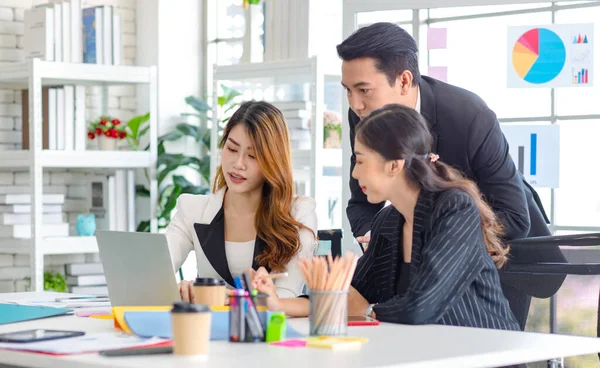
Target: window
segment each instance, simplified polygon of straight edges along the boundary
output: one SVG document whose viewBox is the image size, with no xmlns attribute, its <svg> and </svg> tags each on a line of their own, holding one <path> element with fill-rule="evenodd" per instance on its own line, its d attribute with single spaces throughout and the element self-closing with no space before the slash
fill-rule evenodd
<svg viewBox="0 0 600 368">
<path fill-rule="evenodd" d="M 598 104 L 600 100 L 600 87 L 598 84 L 600 80 L 595 76 L 595 83 L 592 87 L 572 88 L 566 88 L 556 89 L 556 111 L 557 115 L 569 115 L 598 114 L 600 119 L 600 108 Z M 584 8 L 561 10 L 557 11 L 556 16 L 556 22 L 564 24 L 591 23 L 597 22 L 600 18 L 600 6 Z M 597 40 L 600 36 L 600 25 L 595 23 L 593 40 Z M 594 71 L 600 71 L 600 58 L 594 56 Z M 596 42 L 594 46 L 599 47 L 600 43 Z"/>
<path fill-rule="evenodd" d="M 444 22 L 436 22 L 432 27 L 441 28 L 447 28 L 447 50 L 433 50 L 429 54 L 429 65 L 448 66 L 448 82 L 478 94 L 499 117 L 504 118 L 549 116 L 551 111 L 550 88 L 522 89 L 507 89 L 506 71 L 507 67 L 507 27 L 512 25 L 533 24 L 544 24 L 551 23 L 551 12 L 547 12 L 527 14 L 478 18 L 464 20 Z M 428 35 L 424 32 L 423 37 Z"/>
</svg>

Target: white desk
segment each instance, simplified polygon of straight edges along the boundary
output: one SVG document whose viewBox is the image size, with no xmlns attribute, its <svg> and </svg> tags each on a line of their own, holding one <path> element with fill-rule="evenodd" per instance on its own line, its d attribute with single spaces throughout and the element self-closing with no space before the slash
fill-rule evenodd
<svg viewBox="0 0 600 368">
<path fill-rule="evenodd" d="M 489 330 L 431 325 L 425 326 L 414 326 L 386 324 L 376 327 L 349 327 L 349 335 L 369 338 L 369 342 L 359 350 L 347 352 L 336 352 L 318 349 L 273 347 L 266 344 L 238 344 L 221 341 L 211 343 L 208 357 L 203 360 L 165 355 L 159 355 L 138 357 L 108 358 L 96 354 L 56 357 L 39 354 L 0 350 L 0 364 L 36 367 L 90 368 L 95 367 L 227 367 L 262 368 L 269 366 L 292 368 L 307 368 L 328 366 L 349 367 L 490 367 L 545 360 L 552 358 L 596 353 L 600 351 L 600 339 L 557 335 Z M 0 326 L 0 333 L 36 328 L 55 328 L 71 330 L 82 330 L 88 333 L 114 331 L 112 321 L 72 316 L 64 316 Z M 306 319 L 290 320 L 292 326 L 302 332 L 308 332 L 308 323 Z M 16 294 L 0 294 L 0 300 L 15 299 Z M 39 294 L 19 294 L 31 298 Z"/>
</svg>

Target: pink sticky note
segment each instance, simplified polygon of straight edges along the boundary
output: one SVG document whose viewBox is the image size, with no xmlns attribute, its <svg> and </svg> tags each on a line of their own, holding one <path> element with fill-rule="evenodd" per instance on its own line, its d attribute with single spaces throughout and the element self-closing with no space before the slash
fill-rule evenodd
<svg viewBox="0 0 600 368">
<path fill-rule="evenodd" d="M 429 66 L 428 69 L 428 76 L 439 80 L 445 82 L 447 82 L 447 67 L 445 66 Z"/>
<path fill-rule="evenodd" d="M 427 47 L 429 50 L 434 49 L 445 49 L 447 46 L 447 28 L 428 28 L 428 33 L 427 38 L 428 42 Z"/>
<path fill-rule="evenodd" d="M 290 339 L 292 340 L 287 340 L 276 342 L 270 343 L 270 345 L 294 348 L 306 347 L 307 343 L 305 340 L 297 339 Z"/>
</svg>

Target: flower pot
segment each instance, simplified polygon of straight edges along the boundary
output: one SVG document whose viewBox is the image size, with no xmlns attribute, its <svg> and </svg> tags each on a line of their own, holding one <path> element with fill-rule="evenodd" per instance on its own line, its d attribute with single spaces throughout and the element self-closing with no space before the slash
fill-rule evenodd
<svg viewBox="0 0 600 368">
<path fill-rule="evenodd" d="M 117 146 L 117 143 L 118 139 L 114 138 L 107 137 L 103 135 L 102 135 L 98 137 L 98 146 L 100 150 L 116 150 Z"/>
</svg>

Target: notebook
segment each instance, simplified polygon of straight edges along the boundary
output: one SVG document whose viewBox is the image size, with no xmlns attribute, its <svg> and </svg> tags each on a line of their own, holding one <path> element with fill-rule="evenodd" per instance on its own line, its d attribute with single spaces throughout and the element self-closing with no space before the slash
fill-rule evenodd
<svg viewBox="0 0 600 368">
<path fill-rule="evenodd" d="M 63 315 L 73 312 L 69 309 L 38 306 L 31 306 L 11 304 L 0 304 L 0 325 L 26 321 L 62 315 Z"/>
</svg>

